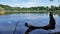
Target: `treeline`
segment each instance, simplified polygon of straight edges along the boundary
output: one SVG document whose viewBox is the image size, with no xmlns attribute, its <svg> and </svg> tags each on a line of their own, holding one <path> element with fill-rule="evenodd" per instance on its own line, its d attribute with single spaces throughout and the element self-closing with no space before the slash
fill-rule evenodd
<svg viewBox="0 0 60 34">
<path fill-rule="evenodd" d="M 0 4 L 0 7 L 4 8 L 6 10 L 19 10 L 17 11 L 22 10 L 60 10 L 60 6 L 56 7 L 58 6 L 54 6 L 52 5 L 51 7 L 45 6 L 47 7 L 41 6 L 36 7 L 24 8 L 17 7 L 13 7 L 6 5 L 4 5 Z"/>
<path fill-rule="evenodd" d="M 19 7 L 13 7 L 6 5 L 4 5 L 0 4 L 0 7 L 4 8 L 6 10 L 19 10 L 21 8 Z"/>
<path fill-rule="evenodd" d="M 56 12 L 60 13 L 60 6 L 57 7 L 57 6 L 53 6 L 53 5 L 51 7 L 48 7 L 48 6 L 45 7 L 45 6 L 29 7 L 29 8 L 25 8 L 25 7 L 21 8 L 20 7 L 12 7 L 7 5 L 2 5 L 2 4 L 0 4 L 0 16 L 2 14 L 4 15 L 4 14 L 20 14 L 20 13 L 44 13 L 44 12 L 47 12 L 51 10 L 58 10 L 58 11 L 56 11 Z M 55 11 L 54 12 L 55 12 Z"/>
</svg>

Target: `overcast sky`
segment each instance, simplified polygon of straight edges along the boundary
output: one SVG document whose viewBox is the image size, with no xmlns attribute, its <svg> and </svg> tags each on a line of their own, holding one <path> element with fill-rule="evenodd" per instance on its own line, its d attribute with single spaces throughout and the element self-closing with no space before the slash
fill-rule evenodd
<svg viewBox="0 0 60 34">
<path fill-rule="evenodd" d="M 59 4 L 58 0 L 54 0 L 53 2 L 50 2 L 50 0 L 0 0 L 0 4 L 9 5 L 9 6 L 18 7 L 29 7 L 42 6 L 49 6 L 53 5 L 58 6 Z"/>
</svg>

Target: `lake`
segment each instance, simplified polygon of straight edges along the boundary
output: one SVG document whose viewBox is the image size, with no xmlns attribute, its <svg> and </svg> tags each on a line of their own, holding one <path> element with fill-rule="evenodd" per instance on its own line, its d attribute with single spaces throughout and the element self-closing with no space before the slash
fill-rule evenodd
<svg viewBox="0 0 60 34">
<path fill-rule="evenodd" d="M 18 34 L 25 34 L 25 33 L 28 28 L 24 26 L 26 25 L 24 25 L 25 23 L 26 22 L 34 26 L 44 26 L 48 24 L 49 24 L 49 13 L 47 14 L 17 14 L 5 15 L 0 16 L 0 34 L 13 34 L 14 29 L 17 22 L 19 22 L 15 33 Z M 53 30 L 49 30 L 37 29 L 30 32 L 29 34 L 45 34 L 53 32 L 59 32 L 60 30 L 60 16 L 56 14 L 55 13 L 54 18 L 56 21 L 56 28 Z"/>
</svg>

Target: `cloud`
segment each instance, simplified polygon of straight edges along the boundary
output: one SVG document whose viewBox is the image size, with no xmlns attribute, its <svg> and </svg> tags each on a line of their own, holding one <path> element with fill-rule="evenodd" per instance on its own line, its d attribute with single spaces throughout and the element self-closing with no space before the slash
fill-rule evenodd
<svg viewBox="0 0 60 34">
<path fill-rule="evenodd" d="M 28 3 L 23 3 L 21 4 L 17 3 L 16 5 L 22 7 L 32 7 L 40 5 L 36 3 L 30 3 L 32 2 Z"/>
<path fill-rule="evenodd" d="M 19 1 L 17 0 L 12 0 L 15 1 Z"/>
<path fill-rule="evenodd" d="M 32 0 L 29 1 L 28 2 L 16 3 L 15 5 L 20 7 L 34 7 L 34 6 L 38 6 L 42 4 L 38 2 L 37 0 L 35 2 L 34 0 L 32 1 Z M 33 1 L 34 1 L 34 2 Z"/>
<path fill-rule="evenodd" d="M 1 4 L 3 4 L 15 7 L 29 7 L 42 6 L 51 6 L 51 4 L 56 5 L 58 5 L 57 0 L 52 3 L 48 0 L 5 0 L 7 1 L 1 0 L 0 3 Z"/>
</svg>

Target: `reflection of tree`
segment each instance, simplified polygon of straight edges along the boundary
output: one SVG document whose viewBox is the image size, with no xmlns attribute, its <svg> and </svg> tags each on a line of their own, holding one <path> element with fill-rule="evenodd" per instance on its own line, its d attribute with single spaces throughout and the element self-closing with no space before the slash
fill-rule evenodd
<svg viewBox="0 0 60 34">
<path fill-rule="evenodd" d="M 19 23 L 18 21 L 15 26 L 15 28 L 13 32 L 13 34 L 15 34 L 17 27 Z"/>
<path fill-rule="evenodd" d="M 40 27 L 33 26 L 27 23 L 25 23 L 25 26 L 28 27 L 27 32 L 26 30 L 25 34 L 29 34 L 29 32 L 33 31 L 31 30 L 39 29 L 50 30 L 51 30 L 55 29 L 55 25 L 56 23 L 52 13 L 51 11 L 49 15 L 50 19 L 49 24 L 44 26 L 40 26 Z"/>
<path fill-rule="evenodd" d="M 60 17 L 60 14 L 57 15 Z"/>
<path fill-rule="evenodd" d="M 26 34 L 28 34 L 32 31 L 36 29 L 34 29 L 27 29 L 25 33 Z"/>
</svg>

